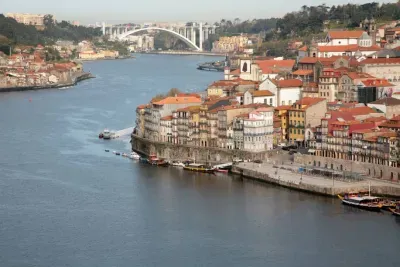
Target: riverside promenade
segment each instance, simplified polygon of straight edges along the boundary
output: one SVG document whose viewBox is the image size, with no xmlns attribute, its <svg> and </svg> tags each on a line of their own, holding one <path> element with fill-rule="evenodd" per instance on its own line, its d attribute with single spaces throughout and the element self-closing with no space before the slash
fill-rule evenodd
<svg viewBox="0 0 400 267">
<path fill-rule="evenodd" d="M 362 191 L 371 189 L 371 194 L 382 195 L 387 196 L 400 197 L 400 184 L 382 180 L 372 179 L 368 177 L 364 177 L 364 179 L 359 181 L 352 181 L 340 180 L 321 176 L 305 174 L 298 171 L 299 166 L 290 164 L 275 165 L 271 162 L 259 163 L 246 162 L 236 164 L 232 170 L 233 172 L 241 175 L 246 178 L 253 179 L 279 185 L 285 187 L 308 192 L 330 196 L 334 196 L 348 192 L 355 191 Z"/>
</svg>

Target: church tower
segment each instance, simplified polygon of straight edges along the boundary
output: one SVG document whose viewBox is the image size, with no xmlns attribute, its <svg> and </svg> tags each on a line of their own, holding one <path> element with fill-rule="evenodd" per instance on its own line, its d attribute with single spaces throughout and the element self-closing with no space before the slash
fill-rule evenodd
<svg viewBox="0 0 400 267">
<path fill-rule="evenodd" d="M 376 45 L 377 30 L 376 21 L 372 17 L 369 21 L 367 18 L 362 22 L 360 23 L 361 28 L 368 33 L 368 34 L 372 39 L 372 45 Z"/>
</svg>

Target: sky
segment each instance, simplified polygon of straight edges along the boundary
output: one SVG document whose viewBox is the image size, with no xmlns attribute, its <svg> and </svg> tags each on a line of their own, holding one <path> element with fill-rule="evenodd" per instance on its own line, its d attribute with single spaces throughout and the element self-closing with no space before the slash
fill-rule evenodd
<svg viewBox="0 0 400 267">
<path fill-rule="evenodd" d="M 179 0 L 114 0 L 110 1 L 98 0 L 13 0 L 10 1 L 1 0 L 0 13 L 19 13 L 52 14 L 59 20 L 78 21 L 82 24 L 94 23 L 103 21 L 109 24 L 134 22 L 138 23 L 145 22 L 184 22 L 193 21 L 212 22 L 219 21 L 223 18 L 228 19 L 240 18 L 242 20 L 258 18 L 280 17 L 289 12 L 299 10 L 301 6 L 306 5 L 310 6 L 315 5 L 319 5 L 324 3 L 328 6 L 351 3 L 356 4 L 362 4 L 374 1 L 350 0 L 283 0 L 279 1 L 263 0 L 199 0 L 195 1 Z M 389 0 L 382 1 L 374 0 L 377 2 L 398 2 Z"/>
</svg>

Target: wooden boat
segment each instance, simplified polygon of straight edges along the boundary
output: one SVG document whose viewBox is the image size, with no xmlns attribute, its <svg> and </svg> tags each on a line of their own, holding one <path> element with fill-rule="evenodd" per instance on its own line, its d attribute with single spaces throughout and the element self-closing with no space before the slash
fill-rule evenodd
<svg viewBox="0 0 400 267">
<path fill-rule="evenodd" d="M 207 168 L 206 166 L 202 164 L 197 164 L 193 163 L 188 165 L 182 168 L 185 170 L 197 172 L 208 173 L 213 173 L 215 170 L 211 168 Z"/>
<path fill-rule="evenodd" d="M 397 203 L 396 207 L 394 208 L 390 208 L 389 210 L 391 211 L 394 216 L 396 216 L 400 217 L 400 203 Z"/>
<path fill-rule="evenodd" d="M 392 208 L 396 208 L 396 202 L 389 199 L 385 198 L 376 197 L 376 202 L 382 204 L 382 209 L 387 211 L 391 209 Z M 354 196 L 361 196 L 365 197 L 367 196 L 374 197 L 370 195 L 370 191 L 366 191 L 368 190 L 364 191 L 360 191 L 357 193 L 350 193 Z"/>
<path fill-rule="evenodd" d="M 228 171 L 230 170 L 222 169 L 214 169 L 215 172 L 226 173 L 230 172 Z"/>
<path fill-rule="evenodd" d="M 355 195 L 351 194 L 345 194 L 344 196 L 338 195 L 339 199 L 341 199 L 342 203 L 342 204 L 355 207 L 366 210 L 379 212 L 382 208 L 382 204 L 379 203 L 379 198 L 376 197 Z"/>
</svg>

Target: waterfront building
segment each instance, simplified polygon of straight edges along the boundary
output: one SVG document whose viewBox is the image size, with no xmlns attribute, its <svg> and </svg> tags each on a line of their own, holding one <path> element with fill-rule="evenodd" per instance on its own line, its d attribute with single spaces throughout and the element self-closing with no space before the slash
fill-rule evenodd
<svg viewBox="0 0 400 267">
<path fill-rule="evenodd" d="M 160 125 L 160 118 L 167 116 L 172 115 L 172 112 L 180 108 L 184 108 L 190 106 L 201 105 L 201 99 L 197 97 L 193 96 L 177 96 L 175 97 L 167 97 L 159 101 L 151 102 L 149 106 L 145 108 L 145 138 L 155 141 L 159 141 Z"/>
<path fill-rule="evenodd" d="M 146 104 L 144 105 L 139 105 L 136 109 L 136 135 L 138 135 L 140 137 L 144 137 L 145 127 L 144 128 L 145 122 L 145 108 L 150 106 Z"/>
<path fill-rule="evenodd" d="M 288 126 L 289 138 L 289 142 L 298 146 L 302 147 L 306 146 L 306 142 L 305 133 L 306 128 L 310 128 L 318 126 L 327 111 L 327 103 L 326 99 L 322 98 L 312 98 L 308 97 L 302 99 L 295 102 L 288 111 L 289 127 Z"/>
<path fill-rule="evenodd" d="M 167 116 L 163 117 L 160 120 L 160 141 L 163 142 L 167 142 L 172 143 L 172 115 Z"/>
<path fill-rule="evenodd" d="M 289 111 L 292 107 L 292 105 L 283 105 L 285 106 L 281 106 L 275 107 L 275 117 L 278 118 L 279 118 L 281 127 L 281 134 L 282 138 L 281 139 L 286 142 L 289 140 L 288 130 L 289 126 Z"/>
<path fill-rule="evenodd" d="M 303 86 L 303 82 L 301 80 L 297 79 L 275 80 L 271 79 L 267 79 L 261 83 L 259 87 L 260 91 L 264 90 L 268 90 L 274 95 L 273 102 L 273 106 L 277 107 L 281 105 L 290 105 L 300 99 L 301 94 L 301 90 Z"/>
<path fill-rule="evenodd" d="M 187 145 L 200 146 L 200 111 L 201 105 L 196 105 L 194 106 L 190 106 L 182 108 L 176 110 L 177 116 L 177 129 L 178 133 L 174 136 L 177 136 L 177 143 Z"/>
</svg>

